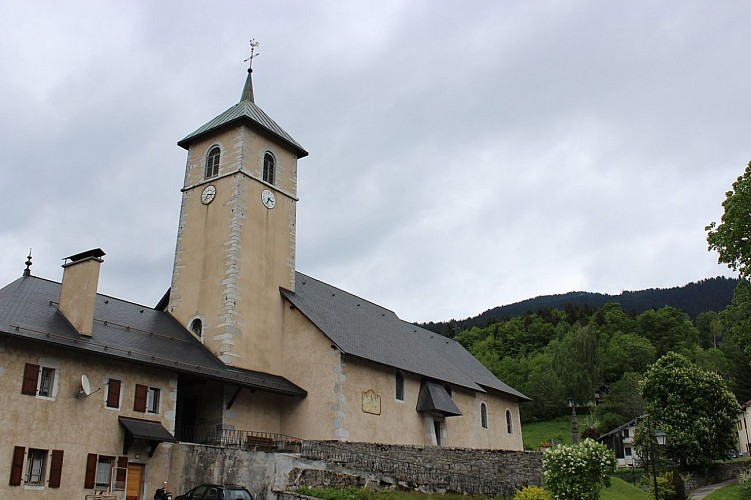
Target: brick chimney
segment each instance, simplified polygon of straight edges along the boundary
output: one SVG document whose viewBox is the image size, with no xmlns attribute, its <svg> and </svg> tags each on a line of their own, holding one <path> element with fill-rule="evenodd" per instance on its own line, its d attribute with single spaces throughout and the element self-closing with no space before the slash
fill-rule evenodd
<svg viewBox="0 0 751 500">
<path fill-rule="evenodd" d="M 92 333 L 100 266 L 103 261 L 101 257 L 105 255 L 101 248 L 90 250 L 65 258 L 65 262 L 62 266 L 64 270 L 60 293 L 59 310 L 77 331 L 82 335 L 90 337 Z"/>
</svg>

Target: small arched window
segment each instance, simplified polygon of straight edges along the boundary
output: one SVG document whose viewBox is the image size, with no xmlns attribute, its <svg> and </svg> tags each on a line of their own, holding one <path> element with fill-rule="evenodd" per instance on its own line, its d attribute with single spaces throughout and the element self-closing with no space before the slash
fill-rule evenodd
<svg viewBox="0 0 751 500">
<path fill-rule="evenodd" d="M 404 401 L 404 378 L 403 374 L 401 370 L 397 370 L 395 376 L 395 399 L 399 401 Z"/>
<path fill-rule="evenodd" d="M 481 412 L 481 422 L 482 428 L 488 429 L 488 420 L 487 407 L 485 403 L 482 403 L 480 408 Z"/>
<path fill-rule="evenodd" d="M 202 321 L 197 318 L 192 321 L 190 325 L 190 329 L 194 334 L 200 338 L 202 338 Z"/>
<path fill-rule="evenodd" d="M 207 154 L 206 163 L 205 174 L 205 178 L 209 178 L 217 176 L 219 172 L 220 154 L 220 148 L 217 146 L 212 147 Z"/>
<path fill-rule="evenodd" d="M 512 413 L 511 411 L 507 409 L 505 413 L 506 417 L 506 419 L 507 433 L 512 434 L 513 434 L 513 418 Z"/>
<path fill-rule="evenodd" d="M 274 184 L 275 180 L 275 160 L 273 156 L 270 152 L 266 152 L 264 157 L 263 178 L 264 181 L 270 184 Z"/>
</svg>

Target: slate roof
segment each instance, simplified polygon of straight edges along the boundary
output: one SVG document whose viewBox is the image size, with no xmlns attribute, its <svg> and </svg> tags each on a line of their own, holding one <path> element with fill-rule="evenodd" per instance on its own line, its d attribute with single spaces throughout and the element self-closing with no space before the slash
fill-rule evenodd
<svg viewBox="0 0 751 500">
<path fill-rule="evenodd" d="M 193 132 L 188 135 L 177 143 L 180 146 L 187 149 L 189 144 L 201 136 L 220 128 L 243 121 L 248 122 L 253 126 L 269 133 L 275 138 L 280 140 L 292 149 L 297 154 L 298 158 L 302 158 L 308 155 L 308 152 L 285 131 L 259 107 L 255 103 L 248 100 L 242 100 Z"/>
<path fill-rule="evenodd" d="M 199 377 L 240 385 L 245 387 L 300 397 L 306 396 L 306 391 L 282 377 L 227 366 L 216 357 L 168 313 L 97 293 L 95 316 L 91 338 L 79 335 L 57 309 L 61 284 L 33 276 L 24 276 L 0 289 L 0 335 L 33 340 L 113 358 L 162 368 Z"/>
<path fill-rule="evenodd" d="M 456 341 L 424 329 L 402 320 L 392 311 L 301 273 L 296 272 L 295 292 L 282 289 L 282 294 L 329 338 L 344 353 L 437 380 L 483 392 L 489 389 L 496 390 L 526 401 L 528 397 L 501 381 Z"/>
</svg>

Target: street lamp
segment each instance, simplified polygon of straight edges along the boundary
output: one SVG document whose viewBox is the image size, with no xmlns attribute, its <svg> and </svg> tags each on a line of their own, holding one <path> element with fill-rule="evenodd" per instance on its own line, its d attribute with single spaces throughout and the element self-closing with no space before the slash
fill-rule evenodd
<svg viewBox="0 0 751 500">
<path fill-rule="evenodd" d="M 574 400 L 569 400 L 569 405 L 572 409 L 571 421 L 572 429 L 572 440 L 573 444 L 578 444 L 579 440 L 579 434 L 577 418 L 576 411 L 576 406 Z"/>
<path fill-rule="evenodd" d="M 654 442 L 661 446 L 665 444 L 666 439 L 666 435 L 662 430 L 658 430 L 652 434 L 651 420 L 651 416 L 647 415 L 647 423 L 648 425 L 647 434 L 649 442 L 649 446 L 650 460 L 652 464 L 653 483 L 654 489 L 655 500 L 659 500 L 658 486 L 657 479 L 655 458 L 654 451 Z"/>
</svg>

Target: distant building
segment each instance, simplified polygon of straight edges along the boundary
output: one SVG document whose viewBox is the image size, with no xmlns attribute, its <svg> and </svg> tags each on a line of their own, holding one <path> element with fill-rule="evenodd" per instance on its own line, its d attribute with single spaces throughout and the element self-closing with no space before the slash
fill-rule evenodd
<svg viewBox="0 0 751 500">
<path fill-rule="evenodd" d="M 751 401 L 747 401 L 742 405 L 737 419 L 738 451 L 739 455 L 744 456 L 751 456 L 751 433 L 749 430 L 749 426 L 751 426 Z"/>
<path fill-rule="evenodd" d="M 609 449 L 613 451 L 617 460 L 617 465 L 623 467 L 628 467 L 639 466 L 639 460 L 634 447 L 633 442 L 639 418 L 630 421 L 622 425 L 599 437 L 597 441 L 606 445 Z"/>
<path fill-rule="evenodd" d="M 456 342 L 400 320 L 395 313 L 295 270 L 297 189 L 297 160 L 309 154 L 254 102 L 250 73 L 239 102 L 177 143 L 188 151 L 172 282 L 163 299 L 153 308 L 97 293 L 99 271 L 105 253 L 98 248 L 67 257 L 61 283 L 32 276 L 30 260 L 22 277 L 0 289 L 0 402 L 4 432 L 0 440 L 0 466 L 10 480 L 0 482 L 0 498 L 80 498 L 95 491 L 114 488 L 130 499 L 147 499 L 169 474 L 173 442 L 190 441 L 211 432 L 252 431 L 291 438 L 517 450 L 523 449 L 518 404 L 529 399 L 497 378 Z"/>
</svg>

